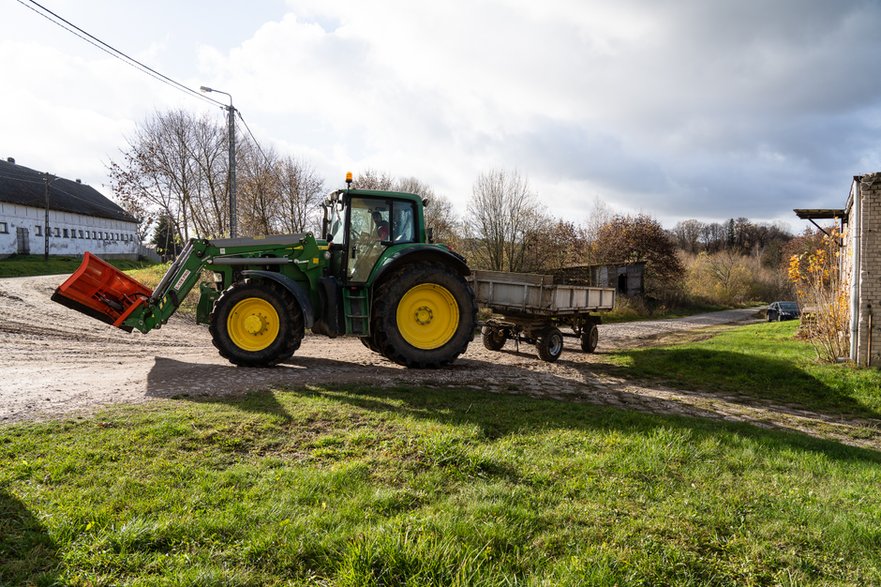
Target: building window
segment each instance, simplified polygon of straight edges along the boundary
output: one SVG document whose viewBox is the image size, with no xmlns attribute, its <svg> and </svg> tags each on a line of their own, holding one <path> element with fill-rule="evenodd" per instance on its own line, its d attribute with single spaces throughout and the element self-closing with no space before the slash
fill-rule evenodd
<svg viewBox="0 0 881 587">
<path fill-rule="evenodd" d="M 35 225 L 35 235 L 38 236 L 42 236 L 42 226 L 40 225 Z"/>
<path fill-rule="evenodd" d="M 79 229 L 81 230 L 78 230 L 80 240 L 84 238 L 83 234 L 83 230 Z"/>
<path fill-rule="evenodd" d="M 59 238 L 61 233 L 59 227 L 55 227 L 54 230 L 54 236 Z"/>
<path fill-rule="evenodd" d="M 76 233 L 76 229 L 70 229 L 70 235 L 71 239 L 75 239 L 77 238 Z"/>
<path fill-rule="evenodd" d="M 8 232 L 8 226 L 6 222 L 0 222 L 0 234 L 7 234 Z"/>
<path fill-rule="evenodd" d="M 64 238 L 68 238 L 69 236 L 69 232 L 67 228 L 64 228 L 63 231 L 63 236 Z"/>
</svg>

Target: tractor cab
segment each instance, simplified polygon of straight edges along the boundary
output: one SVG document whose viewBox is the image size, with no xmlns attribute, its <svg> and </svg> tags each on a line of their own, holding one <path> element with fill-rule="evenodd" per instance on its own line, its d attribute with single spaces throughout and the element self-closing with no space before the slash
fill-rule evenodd
<svg viewBox="0 0 881 587">
<path fill-rule="evenodd" d="M 328 241 L 332 257 L 331 272 L 346 284 L 358 285 L 367 283 L 379 261 L 390 248 L 425 242 L 422 215 L 423 211 L 422 202 L 417 195 L 403 193 L 347 189 L 332 193 L 324 203 L 325 208 L 323 233 Z"/>
</svg>

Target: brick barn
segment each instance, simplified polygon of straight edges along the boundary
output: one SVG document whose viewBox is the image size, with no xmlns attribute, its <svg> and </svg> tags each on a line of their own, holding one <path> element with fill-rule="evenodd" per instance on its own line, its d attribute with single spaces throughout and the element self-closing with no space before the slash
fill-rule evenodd
<svg viewBox="0 0 881 587">
<path fill-rule="evenodd" d="M 847 290 L 850 312 L 849 336 L 850 342 L 849 359 L 858 365 L 881 367 L 881 269 L 881 173 L 877 172 L 853 178 L 849 194 L 844 209 L 798 209 L 794 211 L 800 218 L 813 221 L 819 219 L 835 219 L 841 222 L 843 253 L 841 257 L 843 282 Z"/>
</svg>

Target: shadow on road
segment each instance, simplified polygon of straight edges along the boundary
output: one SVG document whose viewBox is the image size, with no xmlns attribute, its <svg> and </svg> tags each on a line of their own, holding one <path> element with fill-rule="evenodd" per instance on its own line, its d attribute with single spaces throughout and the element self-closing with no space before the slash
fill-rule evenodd
<svg viewBox="0 0 881 587">
<path fill-rule="evenodd" d="M 56 585 L 59 563 L 55 544 L 42 525 L 23 503 L 4 488 L 0 488 L 0 585 Z"/>
<path fill-rule="evenodd" d="M 225 403 L 235 406 L 239 409 L 270 414 L 289 419 L 290 415 L 275 399 L 271 393 L 265 394 L 265 401 L 253 402 L 243 402 L 239 399 L 249 392 L 262 390 L 288 379 L 295 379 L 286 372 L 297 369 L 283 366 L 272 369 L 259 369 L 238 367 L 231 365 L 192 363 L 157 356 L 154 365 L 147 377 L 147 396 L 156 398 L 179 399 L 200 402 Z"/>
</svg>

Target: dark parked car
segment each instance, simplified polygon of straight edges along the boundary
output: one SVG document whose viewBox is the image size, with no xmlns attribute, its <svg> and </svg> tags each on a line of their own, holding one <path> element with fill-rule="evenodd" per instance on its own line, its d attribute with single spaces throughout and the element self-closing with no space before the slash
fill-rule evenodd
<svg viewBox="0 0 881 587">
<path fill-rule="evenodd" d="M 797 319 L 800 315 L 800 311 L 797 303 L 789 301 L 778 301 L 769 305 L 767 312 L 767 321 L 780 321 L 793 319 Z"/>
</svg>

